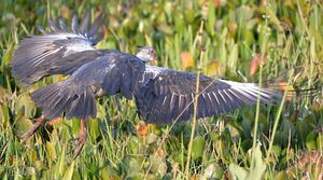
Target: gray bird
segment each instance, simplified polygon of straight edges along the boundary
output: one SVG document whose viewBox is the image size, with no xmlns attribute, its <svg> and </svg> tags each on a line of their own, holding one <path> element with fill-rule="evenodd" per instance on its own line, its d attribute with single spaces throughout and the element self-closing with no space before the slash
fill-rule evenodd
<svg viewBox="0 0 323 180">
<path fill-rule="evenodd" d="M 101 26 L 102 16 L 97 17 L 91 25 L 90 14 L 88 13 L 84 16 L 80 27 L 76 15 L 72 19 L 72 25 L 70 30 L 62 20 L 49 21 L 50 31 L 44 31 L 44 35 L 36 35 L 23 39 L 16 51 L 11 62 L 13 76 L 24 85 L 30 85 L 46 76 L 57 74 L 70 75 L 66 80 L 52 84 L 32 92 L 32 99 L 42 110 L 42 114 L 33 125 L 22 137 L 24 142 L 28 139 L 42 126 L 48 121 L 63 116 L 67 119 L 76 118 L 80 119 L 81 123 L 80 133 L 77 145 L 74 152 L 76 157 L 81 151 L 87 136 L 87 119 L 96 117 L 97 112 L 96 105 L 96 97 L 106 95 L 111 96 L 119 94 L 128 99 L 135 99 L 140 118 L 150 123 L 169 123 L 175 121 L 183 121 L 191 119 L 193 115 L 194 99 L 197 95 L 197 118 L 209 117 L 231 111 L 245 105 L 254 105 L 259 97 L 261 103 L 271 103 L 280 98 L 280 94 L 268 89 L 259 87 L 252 83 L 242 83 L 212 78 L 202 75 L 198 79 L 195 73 L 179 71 L 150 65 L 147 63 L 156 59 L 156 51 L 150 47 L 141 47 L 137 54 L 133 55 L 115 50 L 101 50 L 95 48 L 96 43 L 102 39 Z M 199 87 L 196 91 L 196 82 L 199 81 Z"/>
</svg>

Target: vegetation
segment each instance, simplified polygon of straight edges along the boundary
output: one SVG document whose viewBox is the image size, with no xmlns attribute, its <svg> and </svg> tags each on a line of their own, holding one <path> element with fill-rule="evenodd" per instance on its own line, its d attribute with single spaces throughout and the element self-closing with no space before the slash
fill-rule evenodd
<svg viewBox="0 0 323 180">
<path fill-rule="evenodd" d="M 247 0 L 231 1 L 227 0 L 167 1 L 116 1 L 108 2 L 95 0 L 85 1 L 44 1 L 2 0 L 0 7 L 0 176 L 4 179 L 36 179 L 40 178 L 53 179 L 183 179 L 187 178 L 238 179 L 318 179 L 323 178 L 323 105 L 322 93 L 323 51 L 323 4 L 318 0 L 287 0 L 283 1 L 265 0 Z M 283 90 L 294 90 L 295 94 L 286 93 L 281 103 L 275 106 L 261 106 L 247 107 L 221 116 L 195 121 L 165 125 L 146 124 L 137 116 L 134 102 L 118 97 L 105 97 L 98 100 L 99 113 L 96 119 L 90 121 L 89 140 L 86 144 L 81 155 L 76 159 L 72 158 L 73 139 L 77 136 L 79 125 L 77 120 L 63 121 L 43 129 L 33 138 L 25 144 L 20 143 L 19 136 L 31 126 L 33 119 L 39 116 L 41 112 L 30 99 L 30 92 L 52 82 L 62 80 L 62 76 L 49 77 L 30 87 L 21 87 L 13 78 L 10 71 L 10 62 L 15 48 L 23 37 L 33 34 L 39 34 L 37 26 L 46 26 L 48 18 L 62 16 L 70 21 L 72 12 L 83 14 L 89 8 L 94 16 L 103 11 L 106 15 L 105 39 L 97 46 L 101 48 L 113 48 L 134 54 L 137 45 L 150 45 L 158 49 L 159 65 L 176 69 L 200 72 L 212 76 L 244 82 L 255 82 Z M 316 88 L 316 92 L 300 90 Z M 195 133 L 190 139 L 193 128 Z"/>
</svg>

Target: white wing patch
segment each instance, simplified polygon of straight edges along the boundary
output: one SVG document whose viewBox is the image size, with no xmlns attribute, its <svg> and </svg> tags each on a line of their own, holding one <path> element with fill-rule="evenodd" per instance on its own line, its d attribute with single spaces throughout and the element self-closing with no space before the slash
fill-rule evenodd
<svg viewBox="0 0 323 180">
<path fill-rule="evenodd" d="M 231 86 L 230 89 L 235 90 L 236 91 L 240 93 L 250 100 L 252 100 L 259 95 L 260 99 L 268 98 L 268 99 L 272 97 L 274 94 L 273 92 L 267 89 L 258 87 L 256 84 L 252 83 L 242 83 L 231 81 L 223 80 L 219 80 Z M 237 97 L 239 96 L 234 95 Z M 231 90 L 229 91 L 232 92 Z"/>
<path fill-rule="evenodd" d="M 84 41 L 84 43 L 72 44 L 74 45 L 68 46 L 66 47 L 66 51 L 64 53 L 63 57 L 67 56 L 76 52 L 80 52 L 90 50 L 96 50 L 95 47 L 94 49 L 92 45 L 91 47 L 91 45 L 88 41 Z"/>
</svg>

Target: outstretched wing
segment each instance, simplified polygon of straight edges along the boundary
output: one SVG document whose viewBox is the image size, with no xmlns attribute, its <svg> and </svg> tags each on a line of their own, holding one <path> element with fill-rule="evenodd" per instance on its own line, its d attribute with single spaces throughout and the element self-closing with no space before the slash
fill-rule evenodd
<svg viewBox="0 0 323 180">
<path fill-rule="evenodd" d="M 78 69 L 66 80 L 49 85 L 32 93 L 32 97 L 38 107 L 42 108 L 44 116 L 49 119 L 65 115 L 66 118 L 71 118 L 75 117 L 83 119 L 87 119 L 91 117 L 96 117 L 96 113 L 95 96 L 108 95 L 114 95 L 118 93 L 129 99 L 132 98 L 145 69 L 145 65 L 141 60 L 134 56 L 120 52 L 102 53 L 102 54 L 93 59 L 94 60 L 83 65 Z"/>
<path fill-rule="evenodd" d="M 70 68 L 66 68 L 65 65 L 66 58 L 79 52 L 94 51 L 95 49 L 94 45 L 102 38 L 102 34 L 99 31 L 102 24 L 102 16 L 97 17 L 93 24 L 90 24 L 90 15 L 88 12 L 79 27 L 77 16 L 74 16 L 72 20 L 71 30 L 68 29 L 65 23 L 61 18 L 56 21 L 49 21 L 49 32 L 42 35 L 36 35 L 23 39 L 14 54 L 13 60 L 11 62 L 12 68 L 12 72 L 15 78 L 22 82 L 21 83 L 29 85 L 48 75 L 55 74 L 67 74 L 71 73 Z M 83 58 L 81 59 L 77 58 L 69 59 L 68 66 L 73 66 L 75 70 L 83 64 L 91 60 Z M 70 69 L 66 73 L 65 69 Z"/>
<path fill-rule="evenodd" d="M 174 121 L 174 120 L 179 121 L 189 120 L 193 114 L 194 105 L 193 104 L 195 95 L 198 95 L 197 106 L 197 118 L 208 117 L 208 116 L 217 115 L 234 110 L 244 105 L 251 105 L 256 103 L 259 95 L 261 103 L 273 103 L 280 95 L 268 89 L 260 88 L 254 84 L 250 83 L 243 83 L 221 80 L 215 80 L 202 74 L 199 79 L 199 87 L 197 92 L 196 87 L 197 78 L 196 74 L 171 70 L 163 68 L 159 68 L 150 66 L 146 66 L 145 76 L 149 78 L 145 84 L 136 94 L 136 101 L 140 115 L 147 121 L 157 123 L 168 123 Z"/>
</svg>

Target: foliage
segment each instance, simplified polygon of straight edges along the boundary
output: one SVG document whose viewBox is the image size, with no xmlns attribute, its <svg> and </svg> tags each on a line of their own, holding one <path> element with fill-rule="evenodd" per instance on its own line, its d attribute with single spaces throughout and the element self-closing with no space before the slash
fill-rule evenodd
<svg viewBox="0 0 323 180">
<path fill-rule="evenodd" d="M 9 64 L 15 48 L 21 39 L 32 34 L 38 34 L 37 26 L 46 26 L 47 18 L 62 16 L 70 21 L 73 10 L 82 15 L 89 8 L 94 16 L 103 11 L 107 14 L 105 22 L 105 38 L 97 47 L 102 48 L 114 48 L 134 54 L 137 45 L 150 45 L 158 49 L 159 65 L 181 70 L 198 71 L 216 77 L 240 81 L 257 82 L 262 79 L 262 84 L 276 88 L 294 90 L 299 93 L 295 96 L 288 96 L 281 106 L 260 106 L 259 114 L 254 107 L 248 107 L 217 117 L 213 117 L 198 121 L 194 137 L 189 172 L 192 178 L 233 179 L 253 176 L 258 178 L 273 179 L 300 178 L 304 176 L 314 179 L 322 178 L 323 150 L 323 99 L 320 93 L 308 96 L 298 89 L 322 88 L 323 42 L 323 5 L 317 0 L 289 0 L 283 1 L 263 0 L 259 1 L 251 0 L 230 1 L 226 0 L 168 1 L 137 0 L 125 1 L 42 1 L 2 0 L 0 7 L 0 170 L 0 177 L 7 179 L 27 177 L 31 178 L 64 179 L 98 178 L 105 179 L 157 179 L 181 179 L 186 177 L 185 169 L 192 126 L 189 122 L 161 126 L 142 123 L 137 115 L 134 102 L 125 100 L 119 97 L 106 97 L 98 100 L 99 112 L 98 117 L 90 122 L 90 137 L 80 157 L 73 159 L 71 153 L 72 145 L 71 140 L 77 136 L 79 124 L 77 120 L 63 121 L 53 126 L 48 126 L 40 131 L 34 138 L 25 144 L 20 143 L 19 137 L 32 123 L 32 119 L 40 115 L 40 111 L 30 99 L 29 93 L 36 89 L 52 82 L 62 80 L 61 76 L 49 77 L 30 87 L 21 87 L 12 77 Z M 272 134 L 275 121 L 278 125 L 276 133 Z M 204 22 L 203 31 L 198 33 L 202 21 Z M 314 152 L 316 161 L 306 160 L 311 158 Z M 257 139 L 257 146 L 251 139 Z M 256 114 L 259 120 L 255 124 Z M 253 130 L 256 125 L 256 135 Z"/>
</svg>

